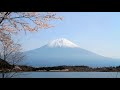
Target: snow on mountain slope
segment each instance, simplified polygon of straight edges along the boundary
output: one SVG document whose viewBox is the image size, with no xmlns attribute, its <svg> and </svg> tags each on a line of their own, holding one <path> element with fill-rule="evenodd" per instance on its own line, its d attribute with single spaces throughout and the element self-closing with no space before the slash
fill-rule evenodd
<svg viewBox="0 0 120 90">
<path fill-rule="evenodd" d="M 46 45 L 44 46 L 47 47 L 52 47 L 50 48 L 57 47 L 64 47 L 75 48 L 79 48 L 79 46 L 64 38 L 58 38 L 60 39 L 56 39 L 50 42 Z"/>
<path fill-rule="evenodd" d="M 25 56 L 26 56 L 25 61 L 28 64 L 34 66 L 51 66 L 68 65 L 81 65 L 94 66 L 98 66 L 96 67 L 101 66 L 118 66 L 120 62 L 120 59 L 118 62 L 118 60 L 106 57 L 104 57 L 102 56 L 87 50 L 81 48 L 77 45 L 66 39 L 62 38 L 54 40 L 43 46 L 39 48 L 32 50 L 24 52 Z"/>
</svg>

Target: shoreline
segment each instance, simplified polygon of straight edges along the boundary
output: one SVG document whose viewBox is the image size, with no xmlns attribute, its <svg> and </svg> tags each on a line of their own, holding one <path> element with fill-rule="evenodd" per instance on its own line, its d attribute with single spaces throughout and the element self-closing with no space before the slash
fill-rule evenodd
<svg viewBox="0 0 120 90">
<path fill-rule="evenodd" d="M 27 66 L 23 66 L 17 65 L 19 66 L 15 66 L 17 67 L 12 70 L 9 68 L 4 69 L 4 72 L 120 72 L 120 66 L 112 67 L 97 67 L 95 68 L 87 66 L 61 66 L 47 67 L 39 67 L 35 68 L 37 67 Z M 0 72 L 2 72 L 2 69 L 0 69 Z"/>
</svg>

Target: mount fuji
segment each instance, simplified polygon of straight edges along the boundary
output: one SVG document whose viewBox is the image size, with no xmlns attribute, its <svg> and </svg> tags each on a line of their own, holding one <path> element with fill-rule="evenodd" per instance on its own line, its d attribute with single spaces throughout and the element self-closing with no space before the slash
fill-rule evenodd
<svg viewBox="0 0 120 90">
<path fill-rule="evenodd" d="M 30 65 L 38 67 L 41 66 L 51 66 L 68 65 L 84 65 L 96 67 L 107 66 L 115 66 L 120 65 L 120 60 L 106 57 L 102 56 L 87 50 L 80 48 L 80 46 L 75 44 L 72 42 L 64 38 L 58 38 L 60 39 L 56 39 L 41 47 L 36 49 L 24 52 L 24 53 L 26 56 L 25 63 L 29 64 Z"/>
</svg>

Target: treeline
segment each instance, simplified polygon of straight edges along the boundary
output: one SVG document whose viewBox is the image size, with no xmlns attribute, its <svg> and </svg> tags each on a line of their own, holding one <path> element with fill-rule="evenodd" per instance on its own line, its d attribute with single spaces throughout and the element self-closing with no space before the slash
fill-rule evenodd
<svg viewBox="0 0 120 90">
<path fill-rule="evenodd" d="M 70 72 L 116 72 L 120 71 L 120 66 L 112 67 L 97 67 L 95 68 L 87 66 L 55 66 L 53 67 L 42 67 L 36 68 L 33 70 L 38 71 L 45 71 L 58 70 L 66 70 L 66 69 Z"/>
<path fill-rule="evenodd" d="M 34 69 L 38 71 L 39 69 L 39 71 L 42 70 L 50 71 L 51 70 L 62 70 L 66 68 L 63 66 L 55 66 L 53 67 L 42 67 L 36 68 Z"/>
<path fill-rule="evenodd" d="M 5 69 L 13 67 L 9 64 L 9 63 L 4 60 L 0 59 L 0 69 L 4 68 Z"/>
<path fill-rule="evenodd" d="M 112 67 L 113 66 L 109 67 L 98 67 L 95 68 L 91 67 L 82 65 L 84 66 L 64 66 L 66 65 L 60 66 L 46 67 L 35 67 L 24 65 L 18 65 L 15 69 L 15 70 L 22 71 L 62 71 L 77 72 L 120 72 L 120 66 Z M 1 59 L 0 60 L 0 72 L 2 69 L 7 70 L 8 70 L 14 66 L 12 65 L 11 65 L 7 62 Z"/>
<path fill-rule="evenodd" d="M 0 72 L 2 72 L 2 70 L 6 71 L 10 71 L 8 70 L 13 71 L 15 70 L 20 71 L 35 71 L 35 68 L 30 66 L 22 65 L 17 65 L 17 67 L 14 65 L 9 64 L 8 62 L 0 58 Z"/>
</svg>

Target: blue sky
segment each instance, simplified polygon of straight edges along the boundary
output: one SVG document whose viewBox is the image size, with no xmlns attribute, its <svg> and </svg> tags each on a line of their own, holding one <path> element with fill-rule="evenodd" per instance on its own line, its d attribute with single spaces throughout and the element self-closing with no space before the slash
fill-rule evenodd
<svg viewBox="0 0 120 90">
<path fill-rule="evenodd" d="M 20 36 L 21 42 L 23 46 L 24 51 L 30 50 L 33 49 L 38 48 L 46 44 L 50 41 L 59 38 L 65 38 L 72 41 L 77 44 L 82 48 L 89 50 L 103 56 L 115 58 L 120 58 L 120 13 L 118 12 L 56 12 L 58 16 L 62 16 L 65 18 L 61 21 L 57 21 L 51 22 L 56 26 L 53 28 L 48 29 L 44 30 L 41 30 L 38 32 L 31 33 L 27 32 L 27 35 L 21 34 Z"/>
</svg>

